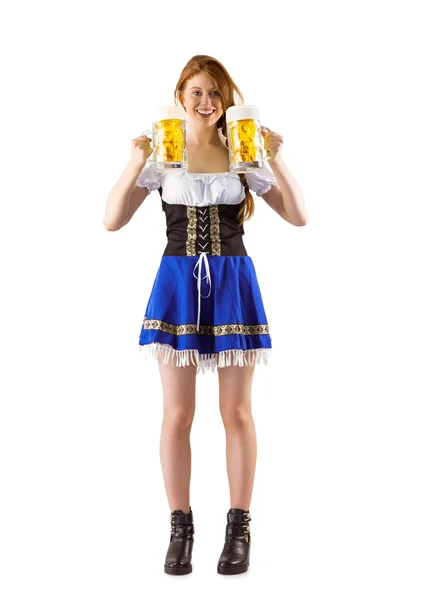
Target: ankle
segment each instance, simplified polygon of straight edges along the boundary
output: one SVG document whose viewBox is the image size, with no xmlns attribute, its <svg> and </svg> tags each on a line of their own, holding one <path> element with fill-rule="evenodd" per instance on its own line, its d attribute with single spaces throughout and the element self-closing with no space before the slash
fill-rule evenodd
<svg viewBox="0 0 435 600">
<path fill-rule="evenodd" d="M 191 507 L 189 504 L 186 508 L 186 505 L 178 505 L 178 507 L 176 508 L 170 509 L 172 513 L 173 512 L 176 510 L 183 510 L 181 511 L 185 514 L 189 514 L 191 511 Z"/>
</svg>

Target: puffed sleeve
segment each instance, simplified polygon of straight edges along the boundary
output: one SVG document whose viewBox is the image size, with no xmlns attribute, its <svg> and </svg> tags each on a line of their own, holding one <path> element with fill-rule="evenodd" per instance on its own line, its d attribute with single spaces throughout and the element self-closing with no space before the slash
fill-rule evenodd
<svg viewBox="0 0 435 600">
<path fill-rule="evenodd" d="M 150 192 L 161 187 L 161 177 L 159 171 L 156 170 L 153 163 L 147 162 L 143 168 L 136 181 L 136 185 L 139 187 L 147 187 Z"/>
<path fill-rule="evenodd" d="M 258 196 L 262 196 L 262 195 L 270 190 L 272 185 L 279 185 L 267 161 L 263 161 L 262 167 L 258 170 L 245 173 L 246 179 L 250 189 L 254 191 Z"/>
</svg>

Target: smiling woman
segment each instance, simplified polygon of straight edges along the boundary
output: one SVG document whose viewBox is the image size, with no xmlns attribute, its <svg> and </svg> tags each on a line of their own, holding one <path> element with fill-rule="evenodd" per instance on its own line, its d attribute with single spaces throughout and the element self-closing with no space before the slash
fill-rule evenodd
<svg viewBox="0 0 435 600">
<path fill-rule="evenodd" d="M 160 451 L 165 485 L 171 512 L 171 535 L 164 566 L 165 573 L 180 575 L 191 572 L 194 529 L 189 493 L 190 477 L 190 430 L 194 414 L 196 374 L 217 370 L 219 378 L 219 407 L 226 433 L 227 447 L 226 455 L 231 507 L 227 514 L 224 546 L 216 570 L 221 574 L 235 574 L 247 571 L 250 557 L 250 506 L 256 459 L 256 436 L 251 410 L 251 387 L 256 363 L 268 364 L 272 346 L 268 322 L 254 264 L 245 247 L 243 222 L 254 215 L 254 201 L 251 191 L 268 199 L 280 216 L 281 191 L 273 172 L 266 161 L 258 170 L 241 175 L 230 171 L 226 124 L 226 110 L 238 102 L 243 105 L 243 96 L 222 63 L 210 56 L 198 55 L 190 59 L 182 71 L 174 92 L 175 103 L 182 106 L 187 114 L 186 143 L 188 158 L 188 171 L 157 171 L 153 163 L 144 161 L 139 173 L 135 163 L 124 177 L 131 186 L 131 173 L 137 173 L 136 186 L 128 198 L 128 213 L 123 224 L 127 223 L 145 197 L 137 189 L 159 190 L 166 219 L 167 242 L 148 300 L 139 336 L 139 349 L 157 359 L 163 388 L 164 409 Z M 125 201 L 126 188 L 120 184 L 112 198 L 112 212 L 116 194 L 124 187 L 118 205 Z M 149 147 L 150 140 L 146 139 L 137 143 Z"/>
</svg>

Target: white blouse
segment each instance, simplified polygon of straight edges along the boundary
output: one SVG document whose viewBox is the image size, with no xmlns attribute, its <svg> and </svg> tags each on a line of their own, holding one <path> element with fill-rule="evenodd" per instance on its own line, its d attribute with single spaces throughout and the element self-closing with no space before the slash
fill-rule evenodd
<svg viewBox="0 0 435 600">
<path fill-rule="evenodd" d="M 169 204 L 179 204 L 201 206 L 220 204 L 239 204 L 245 197 L 245 189 L 239 175 L 233 172 L 211 173 L 191 173 L 177 170 L 157 171 L 153 163 L 146 163 L 136 181 L 137 187 L 147 187 L 150 192 L 162 187 L 162 199 Z M 249 188 L 259 196 L 269 191 L 272 185 L 278 185 L 276 178 L 267 162 L 263 162 L 263 166 L 258 170 L 245 173 Z"/>
</svg>

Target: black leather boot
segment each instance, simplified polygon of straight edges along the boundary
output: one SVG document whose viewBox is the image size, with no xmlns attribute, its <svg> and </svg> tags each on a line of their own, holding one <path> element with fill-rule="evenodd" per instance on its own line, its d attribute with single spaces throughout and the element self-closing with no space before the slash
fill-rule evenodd
<svg viewBox="0 0 435 600">
<path fill-rule="evenodd" d="M 247 571 L 249 566 L 250 548 L 251 540 L 249 522 L 251 518 L 249 511 L 237 508 L 230 508 L 227 514 L 227 523 L 224 547 L 218 562 L 217 571 L 220 574 L 239 574 Z"/>
<path fill-rule="evenodd" d="M 165 573 L 175 575 L 184 575 L 192 572 L 192 567 L 191 562 L 194 537 L 193 513 L 190 506 L 190 513 L 185 513 L 181 510 L 176 510 L 172 511 L 170 516 L 171 526 L 171 534 L 170 541 L 165 560 L 164 569 Z"/>
</svg>

